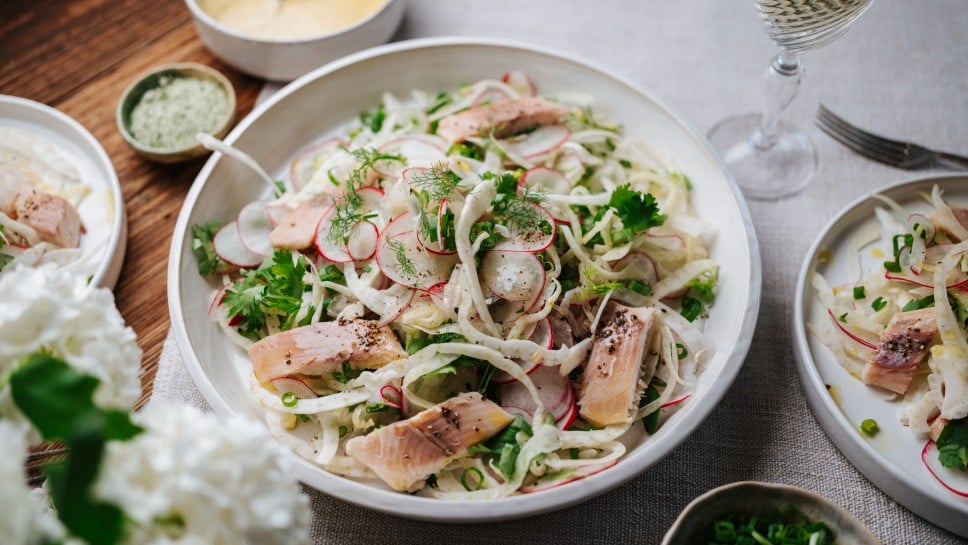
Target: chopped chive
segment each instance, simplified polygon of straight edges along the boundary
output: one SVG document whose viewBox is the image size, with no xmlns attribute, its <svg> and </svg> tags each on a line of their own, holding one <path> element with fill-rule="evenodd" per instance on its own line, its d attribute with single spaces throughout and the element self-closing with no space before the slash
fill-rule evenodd
<svg viewBox="0 0 968 545">
<path fill-rule="evenodd" d="M 281 400 L 282 404 L 286 407 L 292 407 L 296 405 L 298 401 L 298 398 L 295 393 L 290 391 L 291 392 L 286 392 L 281 395 Z"/>
<path fill-rule="evenodd" d="M 678 348 L 678 352 L 677 354 L 679 360 L 684 359 L 688 356 L 688 352 L 684 345 L 680 343 L 677 343 L 676 346 Z"/>
<path fill-rule="evenodd" d="M 637 280 L 630 280 L 627 284 L 628 289 L 634 292 L 644 296 L 650 296 L 652 292 L 651 286 Z"/>
<path fill-rule="evenodd" d="M 883 265 L 886 270 L 890 272 L 897 273 L 901 273 L 901 268 L 898 262 L 886 261 Z"/>
<path fill-rule="evenodd" d="M 339 426 L 338 430 L 338 434 L 339 438 L 341 438 L 345 437 L 348 432 L 348 428 L 345 426 Z"/>
<path fill-rule="evenodd" d="M 853 297 L 855 300 L 864 299 L 866 296 L 866 291 L 865 286 L 855 286 L 853 289 Z"/>
<path fill-rule="evenodd" d="M 907 312 L 907 311 L 916 310 L 922 309 L 930 307 L 934 304 L 934 295 L 929 295 L 924 298 L 910 301 L 902 307 L 902 311 Z"/>
<path fill-rule="evenodd" d="M 881 297 L 877 297 L 871 304 L 871 306 L 875 311 L 879 311 L 885 307 L 888 303 Z"/>
<path fill-rule="evenodd" d="M 838 320 L 843 323 L 845 323 L 847 322 L 846 318 L 848 313 L 845 312 L 838 317 Z"/>
<path fill-rule="evenodd" d="M 878 423 L 873 419 L 866 419 L 862 421 L 860 426 L 860 430 L 866 435 L 871 437 L 878 433 L 879 429 Z"/>
</svg>

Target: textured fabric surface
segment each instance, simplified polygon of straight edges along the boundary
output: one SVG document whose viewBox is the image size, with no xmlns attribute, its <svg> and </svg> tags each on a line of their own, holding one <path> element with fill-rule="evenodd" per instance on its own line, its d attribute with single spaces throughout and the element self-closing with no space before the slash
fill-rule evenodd
<svg viewBox="0 0 968 545">
<path fill-rule="evenodd" d="M 879 187 L 923 174 L 896 170 L 859 158 L 815 129 L 811 118 L 819 102 L 874 131 L 909 138 L 937 148 L 968 153 L 968 20 L 961 0 L 878 0 L 846 35 L 829 45 L 804 55 L 806 74 L 800 94 L 786 117 L 806 129 L 816 144 L 821 165 L 810 186 L 798 196 L 777 202 L 749 201 L 762 252 L 763 292 L 758 325 L 747 360 L 734 386 L 704 424 L 666 459 L 626 485 L 581 505 L 538 517 L 505 523 L 455 526 L 409 521 L 365 510 L 313 491 L 314 539 L 318 544 L 429 543 L 630 543 L 657 544 L 680 511 L 693 498 L 715 486 L 739 480 L 761 480 L 801 485 L 832 499 L 864 521 L 885 544 L 954 544 L 968 541 L 924 521 L 879 491 L 841 455 L 814 419 L 798 384 L 788 328 L 798 268 L 812 241 L 826 222 L 849 202 Z M 703 132 L 726 115 L 757 109 L 761 77 L 774 51 L 758 21 L 752 0 L 620 1 L 409 0 L 407 16 L 395 39 L 445 35 L 470 35 L 513 39 L 571 53 L 625 77 L 649 91 Z M 204 406 L 170 337 L 162 355 L 154 390 L 156 398 L 174 399 Z"/>
</svg>

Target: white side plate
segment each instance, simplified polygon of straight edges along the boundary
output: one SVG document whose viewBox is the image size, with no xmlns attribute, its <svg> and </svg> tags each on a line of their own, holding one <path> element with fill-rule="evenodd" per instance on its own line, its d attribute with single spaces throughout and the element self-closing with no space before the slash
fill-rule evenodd
<svg viewBox="0 0 968 545">
<path fill-rule="evenodd" d="M 10 127 L 35 134 L 50 142 L 78 171 L 82 181 L 92 189 L 77 208 L 87 232 L 81 238 L 81 259 L 90 263 L 91 284 L 101 287 L 114 288 L 123 262 L 126 245 L 127 224 L 124 203 L 117 174 L 107 154 L 91 133 L 76 121 L 60 111 L 35 101 L 0 94 L 0 127 Z"/>
<path fill-rule="evenodd" d="M 867 247 L 860 255 L 851 255 L 851 245 L 858 235 L 875 226 L 874 209 L 886 205 L 868 195 L 852 203 L 826 226 L 809 251 L 799 274 L 793 315 L 792 336 L 800 380 L 810 406 L 828 435 L 848 459 L 880 489 L 910 510 L 944 528 L 963 536 L 968 536 L 968 499 L 944 489 L 922 464 L 921 453 L 925 442 L 899 423 L 897 413 L 899 403 L 887 400 L 883 392 L 867 386 L 841 366 L 822 342 L 807 330 L 807 323 L 829 325 L 830 319 L 809 281 L 815 271 L 821 272 L 832 286 L 855 280 L 849 276 L 847 262 L 861 258 L 865 271 L 879 265 L 886 259 L 873 257 Z M 968 205 L 968 176 L 936 176 L 897 184 L 879 192 L 912 211 L 926 212 L 932 209 L 920 195 L 930 194 L 933 185 L 938 185 L 949 202 Z M 872 438 L 861 434 L 857 427 L 866 418 L 876 419 L 881 430 Z M 884 248 L 886 256 L 893 254 L 891 248 Z M 818 263 L 820 254 L 826 263 Z"/>
</svg>

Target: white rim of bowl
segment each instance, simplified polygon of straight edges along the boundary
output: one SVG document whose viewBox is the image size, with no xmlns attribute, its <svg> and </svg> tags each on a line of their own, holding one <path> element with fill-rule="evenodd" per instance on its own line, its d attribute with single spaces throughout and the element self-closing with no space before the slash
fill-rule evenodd
<svg viewBox="0 0 968 545">
<path fill-rule="evenodd" d="M 723 386 L 717 395 L 707 395 L 697 401 L 692 410 L 702 417 L 679 422 L 680 434 L 651 438 L 648 450 L 628 453 L 616 466 L 591 477 L 567 484 L 569 493 L 518 495 L 491 501 L 447 501 L 406 495 L 377 488 L 329 473 L 294 453 L 289 454 L 296 465 L 296 476 L 303 482 L 341 500 L 374 510 L 414 519 L 451 523 L 484 522 L 516 519 L 557 510 L 591 499 L 629 481 L 668 456 L 676 447 L 688 438 L 716 406 L 735 380 L 749 350 L 758 315 L 761 295 L 761 273 L 759 249 L 751 217 L 741 191 L 722 160 L 702 133 L 697 131 L 661 102 L 648 90 L 576 56 L 514 41 L 475 37 L 431 37 L 392 43 L 357 52 L 315 69 L 290 83 L 257 107 L 239 123 L 224 140 L 231 144 L 263 113 L 310 81 L 370 58 L 405 51 L 438 47 L 471 46 L 502 48 L 540 54 L 595 71 L 649 100 L 688 132 L 711 161 L 719 167 L 735 200 L 744 224 L 749 255 L 749 291 L 734 347 L 726 362 L 718 383 Z M 191 351 L 186 328 L 181 316 L 179 260 L 184 248 L 182 240 L 187 232 L 189 215 L 221 154 L 215 153 L 206 162 L 187 195 L 176 225 L 169 257 L 168 280 L 168 296 L 172 327 L 183 357 L 195 361 L 186 366 L 196 386 L 216 413 L 227 415 L 236 413 L 214 387 Z M 655 458 L 645 466 L 637 467 L 634 461 L 647 455 Z M 320 478 L 326 483 L 325 488 L 318 485 Z"/>
<path fill-rule="evenodd" d="M 198 0 L 184 0 L 194 16 L 202 20 L 207 24 L 232 37 L 256 43 L 279 44 L 289 45 L 307 43 L 348 33 L 367 24 L 381 15 L 394 3 L 405 0 L 384 0 L 383 5 L 368 16 L 349 25 L 332 31 L 295 39 L 280 39 L 264 38 L 239 32 L 225 25 L 217 20 L 198 5 Z"/>
<path fill-rule="evenodd" d="M 58 109 L 30 99 L 8 95 L 0 95 L 0 103 L 8 103 L 22 108 L 29 109 L 54 118 L 74 132 L 93 150 L 95 155 L 89 158 L 96 161 L 108 174 L 107 184 L 110 188 L 114 218 L 110 235 L 106 244 L 104 256 L 92 278 L 91 285 L 113 289 L 119 277 L 123 262 L 123 254 L 126 249 L 127 227 L 126 209 L 119 179 L 113 164 L 103 147 L 90 131 L 73 118 Z M 120 259 L 117 252 L 121 253 Z"/>
</svg>

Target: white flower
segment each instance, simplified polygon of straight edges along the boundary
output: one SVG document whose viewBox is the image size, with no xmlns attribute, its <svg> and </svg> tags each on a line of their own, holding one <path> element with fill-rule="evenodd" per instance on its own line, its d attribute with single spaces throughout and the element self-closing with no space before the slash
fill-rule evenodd
<svg viewBox="0 0 968 545">
<path fill-rule="evenodd" d="M 19 266 L 0 278 L 0 386 L 0 417 L 24 420 L 12 403 L 6 378 L 16 365 L 26 357 L 40 350 L 47 350 L 76 369 L 99 379 L 101 383 L 95 393 L 95 403 L 104 408 L 130 409 L 141 394 L 139 375 L 142 351 L 137 347 L 135 332 L 126 326 L 114 303 L 113 295 L 109 290 L 90 287 L 85 279 L 49 265 L 38 268 Z"/>
<path fill-rule="evenodd" d="M 239 416 L 223 418 L 186 406 L 153 403 L 131 418 L 146 430 L 129 441 L 113 441 L 108 444 L 95 487 L 95 496 L 122 507 L 132 522 L 126 530 L 125 544 L 133 545 L 296 545 L 308 543 L 309 505 L 293 475 L 287 452 L 271 438 L 267 430 L 256 422 Z"/>
<path fill-rule="evenodd" d="M 26 439 L 27 428 L 24 424 L 0 420 L 0 507 L 0 533 L 6 545 L 32 545 L 41 543 L 48 532 L 52 518 L 46 520 L 42 503 L 45 499 L 43 495 L 33 494 L 27 485 L 23 464 L 27 450 Z"/>
</svg>

